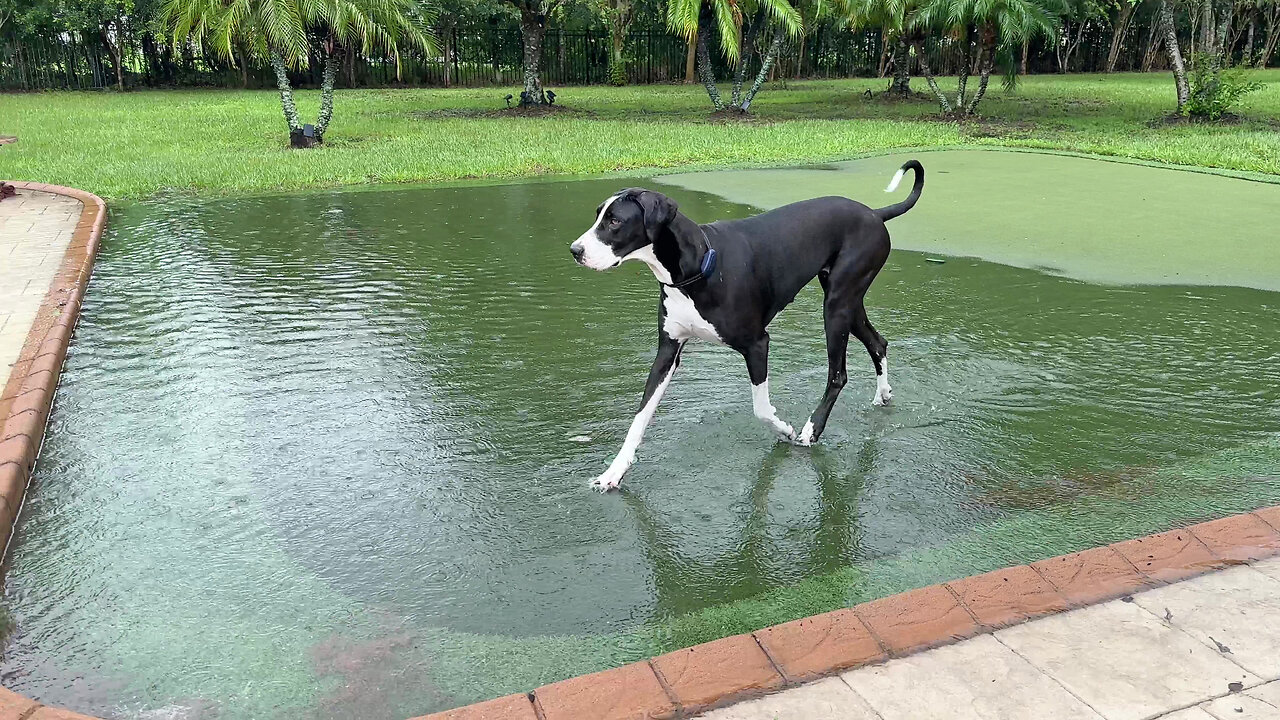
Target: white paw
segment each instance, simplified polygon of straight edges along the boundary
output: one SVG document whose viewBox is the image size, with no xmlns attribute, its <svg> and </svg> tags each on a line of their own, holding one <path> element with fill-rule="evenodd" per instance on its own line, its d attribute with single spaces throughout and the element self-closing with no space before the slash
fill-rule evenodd
<svg viewBox="0 0 1280 720">
<path fill-rule="evenodd" d="M 872 400 L 872 405 L 877 406 L 881 406 L 888 405 L 891 401 L 893 396 L 891 387 L 885 384 L 884 386 L 878 387 Z"/>
<path fill-rule="evenodd" d="M 775 431 L 779 436 L 782 439 L 789 442 L 794 442 L 796 439 L 796 434 L 793 426 L 784 422 L 777 422 L 774 427 Z"/>
<path fill-rule="evenodd" d="M 629 466 L 616 467 L 618 466 L 612 466 L 607 470 L 591 482 L 591 487 L 605 493 L 618 488 L 622 478 Z"/>
<path fill-rule="evenodd" d="M 812 421 L 810 420 L 805 425 L 796 441 L 799 445 L 808 447 L 812 445 L 813 441 L 813 434 L 814 430 Z"/>
</svg>

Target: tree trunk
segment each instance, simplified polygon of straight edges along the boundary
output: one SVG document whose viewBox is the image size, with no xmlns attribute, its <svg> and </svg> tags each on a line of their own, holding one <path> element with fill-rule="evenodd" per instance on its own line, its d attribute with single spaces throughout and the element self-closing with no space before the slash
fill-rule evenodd
<svg viewBox="0 0 1280 720">
<path fill-rule="evenodd" d="M 898 32 L 894 40 L 894 51 L 893 55 L 894 71 L 893 79 L 889 88 L 891 96 L 906 97 L 911 96 L 909 66 L 909 45 L 904 33 Z"/>
<path fill-rule="evenodd" d="M 1028 71 L 1028 59 L 1030 39 L 1024 41 L 1022 46 L 1020 68 L 1020 75 L 1026 75 Z"/>
<path fill-rule="evenodd" d="M 241 73 L 241 89 L 247 89 L 248 85 L 248 69 L 243 48 L 237 45 L 236 52 Z"/>
<path fill-rule="evenodd" d="M 1071 21 L 1065 18 L 1062 20 L 1061 31 L 1062 38 L 1058 39 L 1054 44 L 1055 58 L 1059 73 L 1062 74 L 1066 73 L 1066 61 L 1064 58 L 1064 52 L 1069 52 Z"/>
<path fill-rule="evenodd" d="M 1122 46 L 1134 13 L 1134 5 L 1127 0 L 1120 0 L 1119 13 L 1111 41 L 1107 59 L 1106 73 L 1114 72 Z"/>
<path fill-rule="evenodd" d="M 315 143 L 322 143 L 324 134 L 333 115 L 333 101 L 337 74 L 340 61 L 341 49 L 335 45 L 325 52 L 321 90 L 321 98 L 320 107 L 315 128 Z"/>
<path fill-rule="evenodd" d="M 302 130 L 296 106 L 294 101 L 285 63 L 281 53 L 273 47 L 270 51 L 270 61 L 277 79 L 277 84 L 281 97 L 282 108 L 291 136 L 300 136 Z"/>
<path fill-rule="evenodd" d="M 720 111 L 724 109 L 724 104 L 716 86 L 714 75 L 711 64 L 707 43 L 709 32 L 708 23 L 705 17 L 699 24 L 697 39 L 697 69 L 699 77 L 704 85 L 715 111 Z"/>
<path fill-rule="evenodd" d="M 1267 34 L 1262 51 L 1255 66 L 1259 69 L 1263 69 L 1268 65 L 1277 45 L 1277 41 L 1280 40 L 1280 32 L 1276 32 L 1280 27 L 1280 4 L 1269 10 L 1267 26 Z"/>
<path fill-rule="evenodd" d="M 692 84 L 695 80 L 695 65 L 698 41 L 695 33 L 694 37 L 689 39 L 686 56 L 684 84 Z"/>
<path fill-rule="evenodd" d="M 546 101 L 540 75 L 540 65 L 546 26 L 546 17 L 535 9 L 521 8 L 521 26 L 523 42 L 523 57 L 524 91 L 521 96 L 521 105 L 544 105 Z"/>
<path fill-rule="evenodd" d="M 1247 65 L 1251 64 L 1253 56 L 1253 49 L 1255 36 L 1256 18 L 1256 12 L 1251 14 L 1247 28 L 1246 39 L 1242 57 L 1241 65 Z"/>
<path fill-rule="evenodd" d="M 612 39 L 612 51 L 610 73 L 610 82 L 617 87 L 627 84 L 627 78 L 625 62 L 625 48 L 626 34 L 632 18 L 633 0 L 612 0 L 610 4 L 612 11 L 611 23 Z"/>
<path fill-rule="evenodd" d="M 797 80 L 801 80 L 805 55 L 805 45 L 807 37 L 807 34 L 802 34 L 800 40 L 797 56 L 797 62 L 794 77 Z"/>
<path fill-rule="evenodd" d="M 617 86 L 626 85 L 627 81 L 624 56 L 625 32 L 620 26 L 619 22 L 615 20 L 612 34 L 611 63 L 609 73 L 611 84 Z"/>
<path fill-rule="evenodd" d="M 742 112 L 747 112 L 754 98 L 762 87 L 773 66 L 780 51 L 783 39 L 783 31 L 779 28 L 774 30 L 774 37 L 767 52 L 762 61 L 762 65 L 751 88 L 746 93 L 741 106 Z"/>
<path fill-rule="evenodd" d="M 1155 60 L 1159 53 L 1162 42 L 1162 37 L 1159 30 L 1163 23 L 1161 14 L 1158 10 L 1153 16 L 1149 29 L 1141 66 L 1142 72 L 1148 72 L 1152 70 Z"/>
<path fill-rule="evenodd" d="M 965 110 L 966 115 L 975 115 L 977 108 L 987 89 L 994 59 L 996 34 L 994 28 L 984 28 L 982 32 L 980 55 L 980 86 Z"/>
<path fill-rule="evenodd" d="M 949 101 L 945 94 L 940 89 L 928 64 L 927 58 L 924 52 L 923 43 L 916 43 L 917 52 L 922 72 L 928 85 L 938 99 L 942 113 L 948 116 L 953 112 Z"/>
<path fill-rule="evenodd" d="M 742 97 L 741 93 L 750 57 L 753 52 L 757 34 L 760 26 L 764 24 L 765 18 L 764 11 L 760 10 L 746 33 L 745 40 L 742 36 L 742 30 L 739 26 L 739 62 L 734 71 L 730 105 L 734 107 L 741 107 Z"/>
<path fill-rule="evenodd" d="M 881 45 L 882 49 L 878 59 L 877 78 L 885 78 L 887 73 L 887 68 L 891 52 L 891 46 L 889 42 L 889 38 L 891 34 L 887 25 L 881 29 L 881 36 L 882 40 Z"/>
<path fill-rule="evenodd" d="M 965 53 L 959 69 L 957 88 L 957 99 L 955 105 L 955 109 L 957 113 L 962 112 L 966 106 L 966 97 L 967 83 L 971 67 L 973 63 L 973 49 L 972 33 L 966 29 L 964 41 L 965 43 Z"/>
<path fill-rule="evenodd" d="M 121 52 L 118 44 L 111 40 L 107 24 L 100 28 L 101 36 L 105 44 L 112 59 L 116 82 L 117 91 L 124 91 L 123 82 L 123 71 L 121 59 Z"/>
<path fill-rule="evenodd" d="M 1163 0 L 1159 9 L 1163 29 L 1165 50 L 1168 56 L 1175 81 L 1177 96 L 1177 112 L 1181 114 L 1184 110 L 1189 96 L 1189 87 L 1186 72 L 1176 34 L 1173 15 L 1169 0 Z"/>
<path fill-rule="evenodd" d="M 1200 29 L 1200 45 L 1203 53 L 1212 53 L 1211 42 L 1214 26 L 1212 4 L 1212 0 L 1199 0 L 1201 6 Z"/>
<path fill-rule="evenodd" d="M 447 26 L 443 33 L 442 31 L 443 47 L 443 83 L 445 88 L 452 87 L 452 61 L 453 53 L 457 51 L 454 45 L 453 26 Z"/>
</svg>

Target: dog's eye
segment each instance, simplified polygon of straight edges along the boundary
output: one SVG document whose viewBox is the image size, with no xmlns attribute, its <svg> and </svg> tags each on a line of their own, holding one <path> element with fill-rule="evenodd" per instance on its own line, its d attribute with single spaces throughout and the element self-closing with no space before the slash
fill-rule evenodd
<svg viewBox="0 0 1280 720">
<path fill-rule="evenodd" d="M 617 228 L 621 224 L 621 220 L 615 217 L 608 220 L 608 226 Z"/>
</svg>

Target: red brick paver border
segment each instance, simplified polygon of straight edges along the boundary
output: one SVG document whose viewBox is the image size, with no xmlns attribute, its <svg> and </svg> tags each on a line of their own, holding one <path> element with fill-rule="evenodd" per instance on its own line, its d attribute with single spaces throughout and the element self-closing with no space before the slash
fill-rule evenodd
<svg viewBox="0 0 1280 720">
<path fill-rule="evenodd" d="M 1223 567 L 1280 554 L 1280 510 L 1278 506 L 924 588 L 677 651 L 650 660 L 554 683 L 527 694 L 515 694 L 419 718 L 423 720 L 567 720 L 575 717 L 608 720 L 661 720 L 690 717 L 707 709 L 857 667 L 952 642 L 1037 617 L 1107 600 Z M 105 222 L 105 205 L 97 196 L 77 190 L 35 183 L 14 183 L 18 188 L 57 193 L 81 199 L 84 209 L 60 269 L 45 298 L 0 397 L 0 542 L 8 542 L 43 435 L 44 426 Z M 0 688 L 0 720 L 93 720 L 86 716 L 41 704 Z"/>
<path fill-rule="evenodd" d="M 649 683 L 642 692 L 634 687 L 638 679 L 647 682 L 644 663 L 564 681 L 535 690 L 525 702 L 544 720 L 567 718 L 687 718 L 711 708 L 858 667 L 953 642 L 1046 615 L 1101 602 L 1244 562 L 1280 555 L 1280 510 L 1278 506 L 923 588 L 664 655 L 647 663 L 656 671 L 662 693 Z M 472 716 L 437 713 L 422 720 L 472 720 Z M 597 686 L 607 683 L 617 690 L 611 694 Z"/>
<path fill-rule="evenodd" d="M 40 191 L 72 197 L 81 201 L 83 209 L 59 269 L 42 302 L 18 357 L 0 393 L 0 549 L 6 547 L 20 508 L 28 479 L 42 441 L 44 429 L 63 362 L 90 274 L 106 218 L 106 205 L 98 196 L 76 189 L 39 183 L 15 182 L 17 189 Z"/>
</svg>

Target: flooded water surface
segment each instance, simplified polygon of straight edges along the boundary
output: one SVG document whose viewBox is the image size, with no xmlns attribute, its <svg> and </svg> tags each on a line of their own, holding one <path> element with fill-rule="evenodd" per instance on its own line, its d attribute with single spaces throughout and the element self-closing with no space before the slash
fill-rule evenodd
<svg viewBox="0 0 1280 720">
<path fill-rule="evenodd" d="M 572 264 L 567 244 L 593 222 L 596 205 L 617 188 L 641 184 L 668 192 L 696 221 L 745 216 L 758 210 L 712 194 L 714 181 L 680 179 L 625 179 L 147 203 L 114 209 L 5 575 L 2 684 L 50 703 L 116 718 L 400 718 L 513 692 L 678 647 L 927 584 L 1280 501 L 1280 294 L 1231 286 L 1103 284 L 951 254 L 910 252 L 932 233 L 980 237 L 1016 232 L 1055 248 L 1065 229 L 998 214 L 954 223 L 946 181 L 928 187 L 910 222 L 891 226 L 898 247 L 868 296 L 869 316 L 890 342 L 895 404 L 871 408 L 874 373 L 861 348 L 850 354 L 850 381 L 817 448 L 780 445 L 753 416 L 744 362 L 729 349 L 691 345 L 620 494 L 598 495 L 587 484 L 609 464 L 637 407 L 655 344 L 657 284 L 642 265 L 599 274 Z M 771 390 L 781 418 L 799 426 L 822 395 L 826 374 L 819 291 L 814 284 L 772 325 Z M 887 205 L 878 169 L 872 196 L 851 180 L 853 197 Z M 1001 153 L 1017 169 L 1038 156 Z M 860 176 L 858 164 L 818 172 Z M 1174 245 L 1199 240 L 1194 223 Z M 1100 175 L 1131 167 L 1096 162 Z"/>
</svg>

